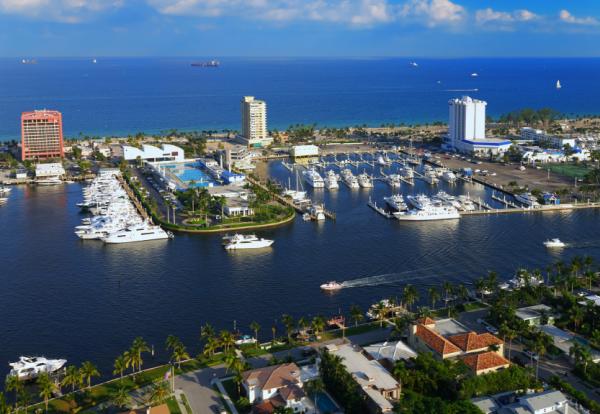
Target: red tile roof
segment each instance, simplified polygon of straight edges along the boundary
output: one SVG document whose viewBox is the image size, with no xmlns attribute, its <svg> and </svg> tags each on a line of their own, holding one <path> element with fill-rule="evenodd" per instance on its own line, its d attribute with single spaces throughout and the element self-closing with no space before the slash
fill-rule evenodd
<svg viewBox="0 0 600 414">
<path fill-rule="evenodd" d="M 470 368 L 476 373 L 480 371 L 485 370 L 492 368 L 497 368 L 504 367 L 510 365 L 509 361 L 495 352 L 491 351 L 480 353 L 467 355 L 462 357 L 462 361 Z"/>
<path fill-rule="evenodd" d="M 294 385 L 290 386 L 279 389 L 279 393 L 283 399 L 283 400 L 287 401 L 292 400 L 297 401 L 302 399 L 305 395 L 304 391 L 299 387 Z"/>
<path fill-rule="evenodd" d="M 416 327 L 416 335 L 432 349 L 442 355 L 445 355 L 453 353 L 460 352 L 459 348 L 438 333 L 432 329 L 422 324 L 418 324 Z"/>
<path fill-rule="evenodd" d="M 300 383 L 300 370 L 295 363 L 287 363 L 289 364 L 284 364 L 266 367 L 253 370 L 243 373 L 243 379 L 250 385 L 255 386 L 261 389 L 270 389 L 279 388 Z"/>
<path fill-rule="evenodd" d="M 416 323 L 424 325 L 435 325 L 435 320 L 432 319 L 428 317 L 423 317 L 425 318 L 420 318 L 416 320 Z"/>
<path fill-rule="evenodd" d="M 448 340 L 457 346 L 465 352 L 468 352 L 481 349 L 486 348 L 492 345 L 500 345 L 504 342 L 490 333 L 477 334 L 474 332 L 470 332 L 465 334 L 460 334 L 448 337 Z"/>
</svg>

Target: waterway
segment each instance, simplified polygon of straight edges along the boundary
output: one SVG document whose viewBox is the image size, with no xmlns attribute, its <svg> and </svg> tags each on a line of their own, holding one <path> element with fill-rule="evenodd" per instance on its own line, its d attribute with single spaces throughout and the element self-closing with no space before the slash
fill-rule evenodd
<svg viewBox="0 0 600 414">
<path fill-rule="evenodd" d="M 600 215 L 596 209 L 565 212 L 470 216 L 453 222 L 403 223 L 380 216 L 366 206 L 369 196 L 382 203 L 382 197 L 392 192 L 384 182 L 376 182 L 373 191 L 351 190 L 344 186 L 334 193 L 321 190 L 309 192 L 337 214 L 337 221 L 304 222 L 299 218 L 291 225 L 259 232 L 261 236 L 277 240 L 272 249 L 252 252 L 225 252 L 218 236 L 198 235 L 177 235 L 174 240 L 127 245 L 103 245 L 97 242 L 82 242 L 72 232 L 82 217 L 75 204 L 82 199 L 81 184 L 69 184 L 52 187 L 14 187 L 7 204 L 0 208 L 0 269 L 2 334 L 0 338 L 0 361 L 12 361 L 22 354 L 64 357 L 74 364 L 89 359 L 98 364 L 103 373 L 109 373 L 115 356 L 126 349 L 136 335 L 144 337 L 157 351 L 155 357 L 147 357 L 149 365 L 167 359 L 162 345 L 168 333 L 178 335 L 194 354 L 200 351 L 199 332 L 201 324 L 209 322 L 220 329 L 232 329 L 235 320 L 240 330 L 250 333 L 248 326 L 254 319 L 262 325 L 261 338 L 270 338 L 270 328 L 286 312 L 295 317 L 332 314 L 356 304 L 364 309 L 379 298 L 397 296 L 408 282 L 418 287 L 426 302 L 426 288 L 446 281 L 467 284 L 493 270 L 502 278 L 510 278 L 517 267 L 545 267 L 558 259 L 567 260 L 574 255 L 590 255 L 600 260 Z M 381 281 L 382 274 L 388 283 L 364 283 L 359 287 L 344 289 L 333 295 L 321 292 L 318 285 L 329 280 L 346 281 L 369 276 Z M 470 193 L 474 197 L 486 197 L 489 191 L 478 185 L 461 183 L 452 187 L 442 182 L 438 187 L 452 194 Z M 558 237 L 573 245 L 561 252 L 549 252 L 541 243 L 549 237 Z M 290 174 L 278 161 L 268 166 L 271 175 L 285 182 Z M 403 186 L 400 191 L 406 194 L 434 191 L 418 179 L 414 187 Z M 8 367 L 3 365 L 0 369 L 0 377 Z"/>
</svg>

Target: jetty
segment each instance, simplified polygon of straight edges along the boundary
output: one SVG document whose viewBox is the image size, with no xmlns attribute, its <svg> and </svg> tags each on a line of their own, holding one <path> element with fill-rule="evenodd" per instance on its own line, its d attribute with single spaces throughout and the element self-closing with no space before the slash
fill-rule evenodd
<svg viewBox="0 0 600 414">
<path fill-rule="evenodd" d="M 390 219 L 394 218 L 393 214 L 391 214 L 385 211 L 382 207 L 378 207 L 376 202 L 372 201 L 370 197 L 367 205 L 375 211 L 381 215 L 389 219 Z"/>
</svg>

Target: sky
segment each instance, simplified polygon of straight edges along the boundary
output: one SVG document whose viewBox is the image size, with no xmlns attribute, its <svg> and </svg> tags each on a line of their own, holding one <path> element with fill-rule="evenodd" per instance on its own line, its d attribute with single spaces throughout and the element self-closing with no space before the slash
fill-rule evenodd
<svg viewBox="0 0 600 414">
<path fill-rule="evenodd" d="M 0 56 L 8 57 L 197 56 L 248 56 L 289 57 L 301 56 L 330 57 L 407 56 L 424 57 L 600 56 L 600 0 L 0 0 Z"/>
</svg>

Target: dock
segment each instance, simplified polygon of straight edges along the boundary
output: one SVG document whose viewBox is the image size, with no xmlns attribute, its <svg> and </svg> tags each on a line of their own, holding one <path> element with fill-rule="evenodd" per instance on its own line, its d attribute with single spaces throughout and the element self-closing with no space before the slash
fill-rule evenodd
<svg viewBox="0 0 600 414">
<path fill-rule="evenodd" d="M 525 207 L 494 209 L 493 208 L 482 210 L 466 211 L 460 212 L 460 216 L 481 215 L 499 214 L 518 213 L 539 213 L 563 211 L 569 211 L 581 209 L 600 208 L 600 203 L 591 203 L 570 204 L 556 205 L 545 205 L 535 208 Z"/>
<path fill-rule="evenodd" d="M 369 198 L 367 205 L 375 211 L 381 215 L 389 219 L 390 219 L 394 218 L 393 214 L 391 214 L 387 212 L 382 208 L 377 206 L 376 202 L 373 201 Z"/>
<path fill-rule="evenodd" d="M 131 201 L 134 205 L 141 217 L 145 220 L 150 220 L 150 217 L 133 191 L 125 179 L 120 175 L 116 175 L 117 179 L 126 192 Z"/>
<path fill-rule="evenodd" d="M 496 201 L 501 203 L 507 207 L 512 208 L 518 208 L 520 207 L 516 204 L 508 200 L 507 199 L 505 194 L 501 199 L 499 196 L 497 196 L 495 192 L 493 192 L 491 198 Z"/>
</svg>

